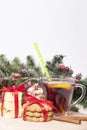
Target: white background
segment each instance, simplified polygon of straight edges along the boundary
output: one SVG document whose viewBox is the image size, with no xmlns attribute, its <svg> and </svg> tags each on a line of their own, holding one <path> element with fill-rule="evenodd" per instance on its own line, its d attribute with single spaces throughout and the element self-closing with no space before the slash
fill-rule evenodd
<svg viewBox="0 0 87 130">
<path fill-rule="evenodd" d="M 24 62 L 27 55 L 32 55 L 39 64 L 39 59 L 33 45 L 34 42 L 37 42 L 39 46 L 40 50 L 45 61 L 50 60 L 52 59 L 54 55 L 59 54 L 65 55 L 64 61 L 65 65 L 70 66 L 71 66 L 74 71 L 74 73 L 82 73 L 84 77 L 87 77 L 87 0 L 0 0 L 0 54 L 5 54 L 7 58 L 11 60 L 16 56 L 20 58 Z"/>
</svg>

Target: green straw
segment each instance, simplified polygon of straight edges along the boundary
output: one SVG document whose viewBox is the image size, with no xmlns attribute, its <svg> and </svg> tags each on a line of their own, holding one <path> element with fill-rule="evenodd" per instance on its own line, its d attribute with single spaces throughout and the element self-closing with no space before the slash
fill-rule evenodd
<svg viewBox="0 0 87 130">
<path fill-rule="evenodd" d="M 42 56 L 37 43 L 35 41 L 34 46 L 38 55 L 40 59 L 40 61 L 42 65 L 44 71 L 48 79 L 50 79 L 50 75 L 45 65 L 45 63 Z"/>
</svg>

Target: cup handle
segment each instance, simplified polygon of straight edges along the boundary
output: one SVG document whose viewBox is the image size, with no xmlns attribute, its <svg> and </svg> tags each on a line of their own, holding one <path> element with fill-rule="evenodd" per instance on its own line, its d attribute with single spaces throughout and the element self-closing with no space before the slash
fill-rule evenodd
<svg viewBox="0 0 87 130">
<path fill-rule="evenodd" d="M 76 105 L 76 104 L 81 102 L 84 98 L 86 93 L 86 89 L 84 85 L 80 84 L 76 84 L 75 87 L 76 88 L 81 88 L 82 92 L 81 96 L 69 106 L 72 107 Z"/>
</svg>

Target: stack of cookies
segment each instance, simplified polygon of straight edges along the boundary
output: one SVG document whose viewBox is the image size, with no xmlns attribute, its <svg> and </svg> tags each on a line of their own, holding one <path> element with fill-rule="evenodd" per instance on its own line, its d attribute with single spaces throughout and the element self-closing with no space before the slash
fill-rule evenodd
<svg viewBox="0 0 87 130">
<path fill-rule="evenodd" d="M 28 104 L 24 104 L 23 107 L 24 111 L 23 109 L 23 117 L 22 115 L 23 119 L 23 120 L 27 121 L 40 122 L 48 121 L 52 120 L 53 112 L 54 114 L 52 107 L 46 104 L 43 104 L 41 102 L 41 106 L 40 106 L 36 103 L 29 105 Z M 42 107 L 41 108 L 42 105 L 44 106 Z"/>
<path fill-rule="evenodd" d="M 34 85 L 28 88 L 27 93 L 40 99 L 44 99 L 45 98 L 43 90 L 41 87 L 39 87 L 38 83 L 35 83 Z"/>
</svg>

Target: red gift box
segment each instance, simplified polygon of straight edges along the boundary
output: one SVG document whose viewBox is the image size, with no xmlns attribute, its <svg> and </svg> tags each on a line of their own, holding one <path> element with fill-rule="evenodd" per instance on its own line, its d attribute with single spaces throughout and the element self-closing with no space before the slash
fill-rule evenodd
<svg viewBox="0 0 87 130">
<path fill-rule="evenodd" d="M 2 117 L 6 117 L 11 118 L 12 117 L 16 118 L 21 117 L 22 109 L 21 102 L 22 104 L 22 92 L 26 92 L 26 90 L 24 86 L 24 84 L 22 84 L 18 86 L 15 85 L 7 88 L 5 87 L 4 87 L 1 89 L 0 90 L 2 92 L 1 99 L 1 103 L 2 101 L 1 105 L 2 109 L 1 111 L 1 115 Z"/>
</svg>

